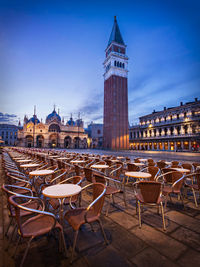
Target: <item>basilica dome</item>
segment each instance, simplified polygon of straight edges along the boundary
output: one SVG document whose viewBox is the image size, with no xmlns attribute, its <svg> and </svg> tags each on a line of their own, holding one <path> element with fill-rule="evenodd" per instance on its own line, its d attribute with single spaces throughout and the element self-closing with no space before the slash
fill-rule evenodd
<svg viewBox="0 0 200 267">
<path fill-rule="evenodd" d="M 54 108 L 53 112 L 48 115 L 46 119 L 46 123 L 49 123 L 56 120 L 56 121 L 60 123 L 61 122 L 61 118 L 57 112 L 56 112 Z"/>
<path fill-rule="evenodd" d="M 32 123 L 36 124 L 40 123 L 40 122 L 36 115 L 32 115 L 34 116 L 28 120 L 27 123 L 33 122 Z"/>
</svg>

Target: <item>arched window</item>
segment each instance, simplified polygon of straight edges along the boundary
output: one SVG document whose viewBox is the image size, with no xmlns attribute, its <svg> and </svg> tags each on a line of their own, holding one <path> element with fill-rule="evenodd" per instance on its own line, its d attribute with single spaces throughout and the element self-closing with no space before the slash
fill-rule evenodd
<svg viewBox="0 0 200 267">
<path fill-rule="evenodd" d="M 49 127 L 49 132 L 60 132 L 60 128 L 59 125 L 55 124 L 51 124 Z"/>
<path fill-rule="evenodd" d="M 119 66 L 122 67 L 122 63 L 120 61 Z"/>
<path fill-rule="evenodd" d="M 116 59 L 114 62 L 114 66 L 116 67 Z"/>
<path fill-rule="evenodd" d="M 125 68 L 124 62 L 122 65 L 123 68 Z"/>
</svg>

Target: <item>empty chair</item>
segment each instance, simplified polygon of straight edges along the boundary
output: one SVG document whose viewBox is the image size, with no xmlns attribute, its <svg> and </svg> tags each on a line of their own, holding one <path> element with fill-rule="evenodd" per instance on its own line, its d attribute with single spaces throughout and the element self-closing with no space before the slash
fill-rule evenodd
<svg viewBox="0 0 200 267">
<path fill-rule="evenodd" d="M 180 165 L 182 166 L 182 168 L 190 170 L 191 173 L 193 168 L 192 164 L 188 163 L 184 163 Z"/>
<path fill-rule="evenodd" d="M 139 166 L 137 166 L 133 163 L 127 163 L 127 167 L 128 171 L 140 171 L 140 170 Z"/>
<path fill-rule="evenodd" d="M 150 180 L 152 181 L 156 180 L 157 177 L 160 172 L 160 169 L 158 167 L 154 166 L 148 166 L 148 167 L 143 169 L 142 171 L 146 171 L 151 174 L 151 176 Z"/>
<path fill-rule="evenodd" d="M 185 176 L 185 183 L 186 189 L 188 189 L 192 190 L 195 204 L 196 207 L 198 207 L 197 199 L 196 196 L 195 192 L 198 192 L 200 197 L 200 173 L 191 173 L 193 174 L 189 174 Z"/>
<path fill-rule="evenodd" d="M 16 245 L 15 254 L 21 238 L 28 238 L 28 243 L 24 254 L 20 265 L 22 267 L 24 263 L 27 254 L 32 240 L 37 237 L 48 233 L 52 230 L 54 229 L 58 229 L 59 230 L 63 245 L 66 254 L 67 256 L 66 246 L 64 238 L 63 229 L 61 225 L 57 222 L 54 214 L 47 212 L 39 210 L 26 207 L 22 204 L 22 200 L 23 202 L 25 198 L 25 196 L 14 195 L 9 198 L 9 200 L 10 204 L 14 207 L 15 211 L 16 222 L 17 224 L 19 237 Z M 32 217 L 26 220 L 22 223 L 20 219 L 20 214 L 21 210 L 30 211 L 32 215 Z M 26 201 L 29 199 L 34 200 L 35 198 L 30 196 L 26 196 Z M 60 243 L 60 247 L 61 249 L 61 245 Z"/>
<path fill-rule="evenodd" d="M 166 167 L 168 165 L 163 161 L 158 161 L 157 164 L 157 166 L 160 170 Z"/>
<path fill-rule="evenodd" d="M 179 166 L 179 161 L 172 161 L 171 164 L 171 168 L 178 168 Z"/>
<path fill-rule="evenodd" d="M 163 222 L 163 229 L 166 230 L 164 214 L 163 203 L 163 198 L 161 195 L 162 191 L 161 190 L 162 185 L 160 182 L 152 181 L 142 181 L 134 183 L 136 200 L 137 201 L 138 211 L 139 226 L 141 229 L 141 205 L 154 206 L 161 207 L 162 218 Z"/>
<path fill-rule="evenodd" d="M 101 211 L 104 203 L 104 199 L 106 190 L 106 186 L 100 183 L 94 183 L 88 185 L 83 188 L 82 187 L 82 191 L 86 188 L 91 187 L 93 190 L 93 199 L 92 203 L 87 206 L 86 208 L 80 207 L 72 210 L 68 210 L 64 215 L 65 219 L 71 226 L 75 232 L 74 240 L 73 245 L 71 257 L 71 261 L 72 263 L 74 251 L 76 246 L 77 237 L 81 226 L 86 223 L 92 224 L 92 223 L 97 221 L 99 224 L 106 244 L 108 243 L 100 218 Z"/>
</svg>

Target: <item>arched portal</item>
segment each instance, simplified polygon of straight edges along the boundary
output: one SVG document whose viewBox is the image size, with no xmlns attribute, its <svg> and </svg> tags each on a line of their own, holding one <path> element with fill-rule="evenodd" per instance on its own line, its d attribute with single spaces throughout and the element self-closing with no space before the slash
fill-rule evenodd
<svg viewBox="0 0 200 267">
<path fill-rule="evenodd" d="M 33 140 L 33 136 L 29 135 L 28 134 L 25 138 L 25 146 L 28 147 L 33 147 L 34 143 Z"/>
<path fill-rule="evenodd" d="M 49 140 L 49 146 L 50 148 L 54 148 L 59 146 L 59 138 L 58 134 L 55 133 L 55 134 L 50 135 Z"/>
<path fill-rule="evenodd" d="M 79 137 L 75 137 L 74 140 L 74 148 L 80 148 L 81 143 L 81 139 Z"/>
<path fill-rule="evenodd" d="M 71 146 L 72 140 L 70 136 L 66 136 L 64 139 L 64 147 L 66 148 L 70 148 Z"/>
<path fill-rule="evenodd" d="M 36 143 L 37 147 L 42 148 L 40 147 L 44 147 L 44 137 L 42 135 L 38 135 L 36 138 Z"/>
</svg>

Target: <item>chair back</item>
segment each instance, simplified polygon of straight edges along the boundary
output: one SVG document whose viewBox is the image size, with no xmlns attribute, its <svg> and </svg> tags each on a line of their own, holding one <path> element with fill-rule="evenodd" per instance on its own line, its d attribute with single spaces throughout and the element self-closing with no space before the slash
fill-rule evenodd
<svg viewBox="0 0 200 267">
<path fill-rule="evenodd" d="M 147 168 L 148 172 L 152 175 L 151 176 L 150 180 L 153 181 L 154 181 L 155 177 L 157 176 L 159 172 L 159 168 L 154 166 L 150 166 Z"/>
<path fill-rule="evenodd" d="M 140 171 L 140 170 L 139 166 L 134 165 L 136 164 L 131 163 L 127 163 L 128 172 L 129 171 Z"/>
<path fill-rule="evenodd" d="M 172 183 L 174 183 L 179 180 L 180 180 L 180 181 L 176 183 L 173 187 L 173 190 L 180 191 L 182 187 L 184 181 L 183 177 L 184 179 L 184 174 L 180 172 L 176 171 L 177 172 L 173 172 L 172 175 Z"/>
<path fill-rule="evenodd" d="M 106 180 L 103 175 L 94 173 L 94 179 L 96 183 L 100 183 L 105 185 L 107 181 Z"/>
<path fill-rule="evenodd" d="M 162 169 L 166 167 L 167 166 L 165 162 L 161 161 L 158 161 L 157 163 L 157 167 L 160 169 Z"/>
<path fill-rule="evenodd" d="M 172 161 L 172 163 L 171 167 L 176 167 L 174 168 L 178 167 L 179 163 L 178 161 Z"/>
<path fill-rule="evenodd" d="M 106 189 L 105 191 L 106 187 L 104 184 L 100 183 L 93 183 L 93 201 L 95 201 L 104 191 L 104 193 L 96 202 L 93 206 L 93 210 L 94 214 L 97 214 L 95 215 L 100 216 L 102 208 L 104 204 L 105 195 Z"/>
<path fill-rule="evenodd" d="M 134 161 L 136 163 L 140 163 L 140 162 L 139 158 L 135 158 Z"/>
<path fill-rule="evenodd" d="M 93 178 L 92 180 L 93 176 L 93 172 L 92 169 L 88 168 L 85 167 L 84 170 L 86 180 L 90 183 L 94 182 L 93 181 Z"/>
<path fill-rule="evenodd" d="M 165 182 L 168 183 L 172 184 L 173 182 L 172 173 L 177 172 L 173 169 L 169 168 L 163 168 L 162 171 L 163 174 L 166 174 L 164 177 Z"/>
<path fill-rule="evenodd" d="M 192 164 L 188 163 L 185 163 L 181 164 L 182 168 L 187 169 L 191 171 L 192 171 Z"/>
<path fill-rule="evenodd" d="M 157 203 L 159 197 L 161 192 L 161 184 L 160 182 L 148 181 L 142 181 L 140 182 L 139 183 L 139 188 L 142 196 L 145 203 Z"/>
</svg>

